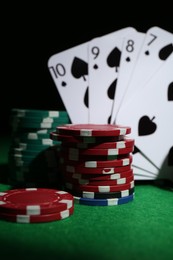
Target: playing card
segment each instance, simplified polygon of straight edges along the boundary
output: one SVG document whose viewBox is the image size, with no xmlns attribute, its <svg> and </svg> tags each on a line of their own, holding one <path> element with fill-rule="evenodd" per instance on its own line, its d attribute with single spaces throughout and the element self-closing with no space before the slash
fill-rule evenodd
<svg viewBox="0 0 173 260">
<path fill-rule="evenodd" d="M 132 166 L 135 170 L 134 172 L 136 180 L 140 178 L 138 176 L 142 175 L 141 174 L 151 178 L 154 179 L 157 177 L 159 170 L 159 168 L 155 165 L 154 164 L 142 151 L 135 145 L 133 153 L 133 157 Z"/>
<path fill-rule="evenodd" d="M 130 78 L 138 57 L 139 52 L 142 46 L 143 40 L 144 42 L 145 33 L 138 32 L 136 31 L 126 36 L 123 43 L 123 46 L 121 54 L 120 66 L 116 88 L 116 94 L 114 98 L 112 111 L 111 122 L 111 123 L 115 123 L 116 115 L 118 111 L 120 105 L 127 88 Z"/>
<path fill-rule="evenodd" d="M 173 113 L 173 55 L 170 55 L 163 65 L 150 79 L 145 86 L 142 86 L 128 102 L 123 106 L 121 108 L 117 116 L 117 123 L 119 124 L 130 125 L 132 129 L 131 137 L 135 139 L 135 143 L 138 148 L 159 168 L 158 175 L 159 177 L 164 175 L 165 177 L 173 179 L 173 121 L 172 117 Z M 146 168 L 144 164 L 143 167 L 141 168 Z"/>
<path fill-rule="evenodd" d="M 143 86 L 144 86 L 153 74 L 157 72 L 157 71 L 164 63 L 167 59 L 173 52 L 173 34 L 159 27 L 154 27 L 150 28 L 147 32 L 141 49 L 137 60 L 135 65 L 135 69 L 134 69 L 124 96 L 121 104 L 123 105 L 136 93 L 134 92 Z"/>
<path fill-rule="evenodd" d="M 149 172 L 145 170 L 135 166 L 131 167 L 133 168 L 134 179 L 137 180 L 155 180 L 157 177 L 157 175 Z"/>
<path fill-rule="evenodd" d="M 115 91 L 116 87 L 119 70 L 121 54 L 122 46 L 125 35 L 130 33 L 136 31 L 134 28 L 128 27 L 94 39 L 89 42 L 89 123 L 110 123 L 110 120 Z"/>
<path fill-rule="evenodd" d="M 69 49 L 53 55 L 49 58 L 48 63 L 48 67 L 57 89 L 61 97 L 65 107 L 68 113 L 72 123 L 88 123 L 89 110 L 88 105 L 88 87 L 89 89 L 88 80 L 88 43 L 83 43 L 83 44 L 73 47 Z"/>
</svg>

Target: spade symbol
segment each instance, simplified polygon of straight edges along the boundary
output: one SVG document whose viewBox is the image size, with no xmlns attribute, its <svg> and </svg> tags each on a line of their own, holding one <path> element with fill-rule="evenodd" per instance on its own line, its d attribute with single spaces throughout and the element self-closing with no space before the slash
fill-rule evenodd
<svg viewBox="0 0 173 260">
<path fill-rule="evenodd" d="M 168 166 L 173 166 L 173 147 L 171 147 L 169 151 L 168 158 Z"/>
<path fill-rule="evenodd" d="M 159 58 L 162 60 L 166 60 L 173 51 L 173 44 L 169 44 L 165 46 L 159 51 Z"/>
<path fill-rule="evenodd" d="M 173 82 L 171 82 L 168 87 L 168 101 L 173 101 Z"/>
<path fill-rule="evenodd" d="M 84 81 L 86 81 L 85 75 L 88 75 L 88 64 L 84 61 L 76 57 L 75 57 L 72 63 L 71 72 L 74 77 L 78 79 L 81 77 L 83 77 Z"/>
<path fill-rule="evenodd" d="M 145 55 L 149 55 L 150 54 L 148 50 L 145 52 Z"/>
<path fill-rule="evenodd" d="M 117 82 L 117 77 L 111 84 L 108 89 L 107 92 L 108 97 L 113 100 L 115 95 L 116 86 Z"/>
<path fill-rule="evenodd" d="M 63 81 L 62 80 L 61 86 L 64 87 L 68 84 L 67 83 Z"/>
<path fill-rule="evenodd" d="M 90 88 L 87 87 L 84 97 L 84 103 L 87 108 L 88 108 L 88 101 L 89 97 L 88 99 L 89 95 L 89 90 L 88 89 Z"/>
<path fill-rule="evenodd" d="M 130 57 L 127 57 L 126 60 L 128 62 L 130 62 Z"/>
<path fill-rule="evenodd" d="M 149 135 L 155 132 L 157 127 L 155 123 L 153 122 L 152 122 L 155 118 L 154 116 L 151 120 L 148 116 L 144 116 L 140 118 L 138 128 L 138 132 L 139 136 L 148 135 Z"/>
<path fill-rule="evenodd" d="M 108 66 L 113 67 L 117 68 L 116 69 L 116 73 L 118 71 L 117 67 L 118 68 L 120 64 L 121 52 L 116 46 L 110 53 L 107 58 L 107 62 Z"/>
<path fill-rule="evenodd" d="M 94 69 L 98 69 L 98 65 L 96 63 L 93 67 Z"/>
</svg>

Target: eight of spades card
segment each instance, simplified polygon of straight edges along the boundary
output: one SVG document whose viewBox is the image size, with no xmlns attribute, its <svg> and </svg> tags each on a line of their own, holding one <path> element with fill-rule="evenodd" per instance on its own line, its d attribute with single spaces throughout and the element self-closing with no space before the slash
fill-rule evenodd
<svg viewBox="0 0 173 260">
<path fill-rule="evenodd" d="M 114 123 L 115 121 L 116 116 L 117 112 L 127 88 L 133 70 L 137 60 L 139 52 L 141 48 L 143 41 L 144 41 L 145 33 L 138 32 L 136 31 L 126 36 L 124 40 L 123 45 L 120 62 L 120 68 L 119 70 L 115 93 L 112 110 L 111 117 L 111 123 Z"/>
<path fill-rule="evenodd" d="M 123 107 L 125 103 L 134 95 L 135 91 L 142 87 L 150 78 L 164 63 L 167 59 L 173 52 L 173 34 L 159 27 L 155 26 L 155 27 L 150 28 L 147 32 L 143 43 L 131 77 L 125 94 L 122 101 L 122 103 Z"/>
</svg>

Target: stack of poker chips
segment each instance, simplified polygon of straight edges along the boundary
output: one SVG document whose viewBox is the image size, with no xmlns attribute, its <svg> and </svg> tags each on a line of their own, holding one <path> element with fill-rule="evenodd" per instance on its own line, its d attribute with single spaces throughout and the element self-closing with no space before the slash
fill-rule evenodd
<svg viewBox="0 0 173 260">
<path fill-rule="evenodd" d="M 69 193 L 64 191 L 54 189 L 42 188 L 22 188 L 18 189 L 14 189 L 5 191 L 0 193 L 0 219 L 13 222 L 22 223 L 35 223 L 55 221 L 64 219 L 72 215 L 74 211 L 74 200 L 73 196 Z"/>
<path fill-rule="evenodd" d="M 23 109 L 17 109 L 15 108 L 11 110 L 10 120 L 11 132 L 11 140 L 8 159 L 9 161 L 9 183 L 15 187 L 58 187 L 58 169 L 57 154 L 59 151 L 60 142 L 56 143 L 50 139 L 49 135 L 52 130 L 59 125 L 69 123 L 70 120 L 66 111 L 51 111 L 45 110 Z"/>
<path fill-rule="evenodd" d="M 73 195 L 76 203 L 95 206 L 104 206 L 124 204 L 133 200 L 135 192 L 134 181 L 134 176 L 132 168 L 132 154 L 134 147 L 134 140 L 127 137 L 131 132 L 131 128 L 127 126 L 96 124 L 65 124 L 67 125 L 57 126 L 55 131 L 50 132 L 50 138 L 55 141 L 61 141 L 60 158 L 60 165 L 62 176 L 62 187 Z"/>
</svg>

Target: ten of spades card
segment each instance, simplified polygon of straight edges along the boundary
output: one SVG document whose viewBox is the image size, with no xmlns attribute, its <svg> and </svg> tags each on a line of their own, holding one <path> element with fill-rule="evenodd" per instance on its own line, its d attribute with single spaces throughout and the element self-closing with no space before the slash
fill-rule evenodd
<svg viewBox="0 0 173 260">
<path fill-rule="evenodd" d="M 61 97 L 72 123 L 88 123 L 89 110 L 88 107 L 88 43 L 84 43 L 79 45 L 51 56 L 48 61 L 48 67 L 57 89 Z"/>
</svg>

